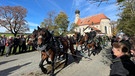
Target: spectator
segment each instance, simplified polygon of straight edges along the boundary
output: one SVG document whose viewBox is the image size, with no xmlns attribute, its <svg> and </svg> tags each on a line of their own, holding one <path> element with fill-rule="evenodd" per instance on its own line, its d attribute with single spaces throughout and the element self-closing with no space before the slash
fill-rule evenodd
<svg viewBox="0 0 135 76">
<path fill-rule="evenodd" d="M 26 36 L 23 36 L 22 39 L 22 52 L 26 52 L 27 48 L 26 50 Z"/>
<path fill-rule="evenodd" d="M 111 39 L 111 47 L 114 41 L 115 43 L 116 41 L 116 36 L 113 36 Z"/>
<path fill-rule="evenodd" d="M 6 57 L 8 57 L 11 53 L 12 48 L 13 44 L 12 36 L 9 36 L 9 38 L 7 38 L 6 43 Z"/>
<path fill-rule="evenodd" d="M 0 54 L 2 51 L 1 52 L 2 48 L 2 42 L 1 44 L 2 40 L 1 34 L 0 36 Z"/>
<path fill-rule="evenodd" d="M 31 35 L 28 35 L 26 39 L 26 51 L 30 51 L 30 47 L 32 42 Z"/>
<path fill-rule="evenodd" d="M 17 50 L 17 46 L 18 47 L 20 42 L 19 41 L 19 34 L 18 36 L 14 38 L 13 42 L 14 44 L 13 45 L 14 49 L 13 50 L 13 54 L 16 54 Z"/>
<path fill-rule="evenodd" d="M 23 39 L 23 35 L 20 35 L 19 38 L 19 53 L 20 53 L 24 52 L 22 50 L 22 45 Z"/>
<path fill-rule="evenodd" d="M 131 55 L 132 55 L 131 59 L 134 63 L 135 65 L 135 37 L 134 36 L 130 38 L 130 43 L 132 44 L 131 47 Z"/>
<path fill-rule="evenodd" d="M 126 46 L 127 45 L 121 42 L 115 42 L 114 41 L 112 50 L 114 54 L 116 57 L 113 61 L 112 65 L 109 67 L 111 68 L 110 72 L 110 76 L 135 76 L 135 65 L 130 59 L 130 51 L 128 47 Z"/>
<path fill-rule="evenodd" d="M 5 35 L 1 35 L 0 46 L 1 57 L 2 56 L 3 56 L 5 48 L 6 39 Z"/>
</svg>

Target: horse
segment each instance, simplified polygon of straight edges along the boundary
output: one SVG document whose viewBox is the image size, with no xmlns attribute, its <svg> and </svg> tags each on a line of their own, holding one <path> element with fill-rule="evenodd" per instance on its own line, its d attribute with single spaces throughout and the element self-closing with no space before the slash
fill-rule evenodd
<svg viewBox="0 0 135 76">
<path fill-rule="evenodd" d="M 76 44 L 78 45 L 76 46 L 81 45 L 81 51 L 80 51 L 82 55 L 84 55 L 84 51 L 88 50 L 88 54 L 89 58 L 90 56 L 93 51 L 91 50 L 94 50 L 96 45 L 95 41 L 92 39 L 90 39 L 89 34 L 90 33 L 85 33 L 85 35 L 80 37 L 80 39 Z M 91 53 L 89 52 L 92 51 Z"/>
<path fill-rule="evenodd" d="M 55 58 L 57 58 L 57 56 L 61 56 L 61 55 L 65 56 L 66 60 L 65 61 L 65 66 L 67 65 L 68 59 L 68 50 L 69 48 L 72 54 L 73 55 L 75 55 L 75 52 L 73 48 L 73 45 L 71 45 L 69 39 L 66 38 L 61 36 L 56 37 L 47 30 L 49 29 L 43 28 L 39 28 L 39 26 L 37 32 L 34 33 L 38 34 L 35 36 L 38 36 L 37 41 L 37 46 L 38 44 L 37 50 L 41 50 L 41 60 L 39 66 L 41 69 L 43 73 L 47 73 L 47 69 L 45 68 L 44 68 L 43 64 L 45 60 L 49 58 L 51 59 L 51 63 L 52 69 L 50 75 L 53 76 L 54 74 L 54 68 Z M 73 57 L 75 58 L 75 56 L 73 56 Z"/>
<path fill-rule="evenodd" d="M 90 36 L 89 33 L 85 33 L 85 37 L 84 35 L 85 38 L 84 38 L 87 46 L 86 47 L 88 50 L 88 56 L 90 56 L 92 54 L 95 55 L 99 53 L 102 49 L 101 45 L 100 47 L 101 43 L 101 39 L 100 36 L 95 36 L 95 37 L 91 39 L 92 38 L 88 36 Z M 91 53 L 90 52 L 91 50 Z"/>
<path fill-rule="evenodd" d="M 79 32 L 75 32 L 74 36 L 73 37 L 75 46 L 76 44 L 76 49 L 74 50 L 78 51 L 78 46 L 80 45 L 82 51 L 83 43 L 84 43 L 83 38 L 83 37 Z"/>
</svg>

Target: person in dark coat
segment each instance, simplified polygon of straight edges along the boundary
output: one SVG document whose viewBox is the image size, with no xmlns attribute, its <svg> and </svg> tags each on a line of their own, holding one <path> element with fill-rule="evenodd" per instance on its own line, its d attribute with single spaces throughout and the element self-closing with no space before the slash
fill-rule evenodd
<svg viewBox="0 0 135 76">
<path fill-rule="evenodd" d="M 96 35 L 96 30 L 95 32 L 92 28 L 89 34 L 89 37 L 92 41 Z"/>
<path fill-rule="evenodd" d="M 116 41 L 116 36 L 113 36 L 111 39 L 111 47 L 114 41 L 115 43 Z"/>
<path fill-rule="evenodd" d="M 3 56 L 5 48 L 6 39 L 5 35 L 2 35 L 0 39 L 0 48 L 1 56 Z"/>
<path fill-rule="evenodd" d="M 131 50 L 131 55 L 132 55 L 131 59 L 135 65 L 135 36 L 134 36 L 129 39 L 131 40 L 129 40 L 132 45 L 131 44 L 131 49 L 130 52 Z"/>
<path fill-rule="evenodd" d="M 131 55 L 130 57 L 130 50 L 129 49 L 124 43 L 120 42 L 115 42 L 114 41 L 112 50 L 113 52 L 116 57 L 112 62 L 111 66 L 109 67 L 111 68 L 110 72 L 110 76 L 135 76 L 135 65 L 130 59 Z"/>
<path fill-rule="evenodd" d="M 18 36 L 14 38 L 13 43 L 14 43 L 13 46 L 13 54 L 16 54 L 17 53 L 17 49 L 19 45 L 20 41 L 19 43 L 19 34 Z"/>
</svg>

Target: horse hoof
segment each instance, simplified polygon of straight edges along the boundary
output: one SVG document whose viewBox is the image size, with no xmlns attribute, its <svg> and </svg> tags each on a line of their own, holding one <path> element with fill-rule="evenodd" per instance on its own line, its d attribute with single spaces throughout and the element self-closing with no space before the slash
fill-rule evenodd
<svg viewBox="0 0 135 76">
<path fill-rule="evenodd" d="M 54 74 L 50 74 L 50 76 L 56 76 Z"/>
<path fill-rule="evenodd" d="M 47 69 L 45 68 L 43 68 L 41 69 L 44 74 L 47 74 Z"/>
<path fill-rule="evenodd" d="M 79 62 L 79 60 L 77 60 L 74 62 L 78 64 Z"/>
</svg>

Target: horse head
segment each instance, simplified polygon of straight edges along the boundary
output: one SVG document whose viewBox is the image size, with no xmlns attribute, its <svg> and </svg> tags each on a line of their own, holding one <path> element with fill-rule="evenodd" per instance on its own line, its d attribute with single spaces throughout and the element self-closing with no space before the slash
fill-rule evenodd
<svg viewBox="0 0 135 76">
<path fill-rule="evenodd" d="M 37 38 L 38 36 L 37 41 L 38 46 L 39 45 L 43 44 L 44 45 L 45 44 L 51 39 L 52 35 L 48 30 L 49 29 L 43 28 L 38 28 L 38 31 Z"/>
</svg>

